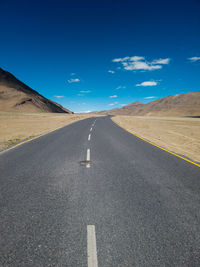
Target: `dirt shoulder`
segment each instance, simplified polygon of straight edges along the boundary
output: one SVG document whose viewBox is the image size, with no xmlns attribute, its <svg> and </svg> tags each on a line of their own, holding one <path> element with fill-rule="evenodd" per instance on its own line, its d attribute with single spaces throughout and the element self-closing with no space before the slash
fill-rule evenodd
<svg viewBox="0 0 200 267">
<path fill-rule="evenodd" d="M 116 116 L 112 118 L 114 122 L 118 123 L 119 125 L 133 133 L 150 141 L 160 146 L 178 154 L 186 157 L 196 162 L 200 162 L 200 118 L 186 118 L 178 117 L 174 118 L 166 117 L 151 117 L 129 116 Z"/>
<path fill-rule="evenodd" d="M 87 118 L 97 116 L 93 114 L 69 114 L 47 113 L 24 113 L 6 112 L 0 111 L 0 126 L 1 124 L 0 133 L 0 150 L 4 149 L 14 144 L 18 143 L 22 141 L 48 132 L 58 128 L 63 127 L 74 122 Z"/>
</svg>

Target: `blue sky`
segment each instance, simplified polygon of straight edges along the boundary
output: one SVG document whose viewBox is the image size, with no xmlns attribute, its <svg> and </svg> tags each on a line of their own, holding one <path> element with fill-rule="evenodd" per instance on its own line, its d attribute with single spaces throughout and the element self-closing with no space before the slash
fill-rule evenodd
<svg viewBox="0 0 200 267">
<path fill-rule="evenodd" d="M 0 53 L 1 67 L 12 73 L 18 78 L 46 97 L 55 101 L 76 112 L 80 112 L 109 109 L 117 107 L 137 101 L 146 103 L 155 99 L 169 95 L 196 91 L 200 90 L 200 0 L 181 1 L 177 0 L 160 1 L 156 0 L 120 0 L 94 1 L 45 0 L 41 1 L 1 0 L 1 14 L 0 18 L 1 32 Z"/>
</svg>

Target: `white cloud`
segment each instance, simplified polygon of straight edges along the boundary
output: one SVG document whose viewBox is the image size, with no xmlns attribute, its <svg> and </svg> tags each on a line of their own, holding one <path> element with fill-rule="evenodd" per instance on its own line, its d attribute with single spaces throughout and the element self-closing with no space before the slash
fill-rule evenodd
<svg viewBox="0 0 200 267">
<path fill-rule="evenodd" d="M 116 72 L 112 70 L 108 70 L 109 73 L 114 74 Z"/>
<path fill-rule="evenodd" d="M 187 59 L 191 61 L 191 62 L 195 62 L 200 60 L 200 57 L 195 57 L 197 56 L 189 58 Z"/>
<path fill-rule="evenodd" d="M 84 111 L 81 113 L 90 113 L 92 111 L 90 110 L 86 110 L 88 111 Z"/>
<path fill-rule="evenodd" d="M 54 95 L 55 98 L 64 98 L 64 96 L 62 95 L 58 96 L 60 95 Z"/>
<path fill-rule="evenodd" d="M 167 59 L 159 59 L 153 60 L 152 64 L 162 64 L 160 65 L 164 64 L 163 65 L 169 64 L 170 60 L 170 58 L 165 58 Z"/>
<path fill-rule="evenodd" d="M 118 104 L 118 102 L 114 102 L 114 103 L 107 104 L 110 106 L 112 106 Z"/>
<path fill-rule="evenodd" d="M 125 65 L 126 64 L 122 64 L 124 65 L 124 69 L 127 70 L 147 70 L 151 71 L 152 70 L 160 69 L 163 67 L 160 65 L 150 65 L 149 63 L 138 61 L 134 62 L 130 62 Z"/>
<path fill-rule="evenodd" d="M 153 99 L 157 97 L 154 96 L 150 96 L 148 97 L 144 97 L 144 99 Z"/>
<path fill-rule="evenodd" d="M 86 91 L 80 91 L 80 93 L 90 93 L 92 91 L 88 90 Z"/>
<path fill-rule="evenodd" d="M 132 61 L 140 61 L 146 59 L 144 57 L 136 56 L 132 56 L 134 57 L 129 57 L 129 60 Z"/>
<path fill-rule="evenodd" d="M 114 62 L 121 62 L 129 60 L 130 57 L 125 57 L 123 58 L 118 58 L 111 60 Z"/>
<path fill-rule="evenodd" d="M 108 97 L 112 98 L 116 98 L 118 96 L 116 95 L 113 95 Z"/>
<path fill-rule="evenodd" d="M 144 82 L 140 83 L 142 84 L 136 84 L 136 86 L 156 86 L 158 83 L 155 81 L 146 81 Z"/>
<path fill-rule="evenodd" d="M 68 80 L 68 83 L 75 83 L 80 82 L 80 79 L 76 78 L 74 79 L 72 78 Z"/>
<path fill-rule="evenodd" d="M 125 86 L 119 86 L 115 89 L 119 90 L 117 89 L 125 89 L 127 87 Z"/>
<path fill-rule="evenodd" d="M 164 58 L 166 59 L 159 58 L 161 59 L 155 59 L 151 62 L 147 62 L 144 57 L 138 56 L 132 56 L 134 57 L 130 57 L 118 58 L 111 60 L 116 63 L 121 63 L 124 69 L 127 70 L 146 70 L 150 71 L 158 69 L 160 69 L 164 66 L 163 65 L 169 64 L 170 60 L 170 58 Z"/>
</svg>

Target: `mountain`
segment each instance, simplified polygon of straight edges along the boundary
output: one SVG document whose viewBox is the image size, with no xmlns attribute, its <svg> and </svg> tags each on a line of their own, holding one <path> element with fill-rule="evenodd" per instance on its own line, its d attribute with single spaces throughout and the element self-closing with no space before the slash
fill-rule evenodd
<svg viewBox="0 0 200 267">
<path fill-rule="evenodd" d="M 101 112 L 101 114 L 122 115 L 148 116 L 200 116 L 200 91 L 195 92 L 168 96 L 151 102 L 147 104 L 144 104 L 139 102 L 135 102 L 131 104 L 125 106 L 121 108 L 105 111 Z"/>
<path fill-rule="evenodd" d="M 59 113 L 67 113 L 72 114 L 72 112 L 58 104 L 44 97 L 34 90 L 19 80 L 10 73 L 0 68 L 0 110 L 4 111 L 8 111 L 31 112 L 45 112 L 52 113 L 50 112 Z"/>
<path fill-rule="evenodd" d="M 138 110 L 144 106 L 144 104 L 140 102 L 136 101 L 138 102 L 135 102 L 131 104 L 124 106 L 121 108 L 117 108 L 110 110 L 100 112 L 101 114 L 120 115 L 131 115 L 132 111 L 136 109 L 138 109 Z"/>
</svg>

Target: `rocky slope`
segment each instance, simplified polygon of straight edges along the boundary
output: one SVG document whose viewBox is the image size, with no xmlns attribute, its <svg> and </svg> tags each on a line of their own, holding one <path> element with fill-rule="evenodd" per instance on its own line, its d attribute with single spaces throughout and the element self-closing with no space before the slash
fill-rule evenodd
<svg viewBox="0 0 200 267">
<path fill-rule="evenodd" d="M 139 103 L 141 102 L 135 102 L 131 104 L 125 106 L 121 108 L 105 111 L 101 112 L 101 114 L 122 115 L 148 116 L 191 116 L 200 117 L 200 91 L 195 92 L 168 96 L 151 102 L 147 104 Z"/>
<path fill-rule="evenodd" d="M 5 111 L 31 112 L 44 112 L 67 113 L 71 114 L 72 112 L 58 104 L 44 97 L 34 90 L 19 80 L 10 73 L 0 68 L 0 110 Z"/>
</svg>

